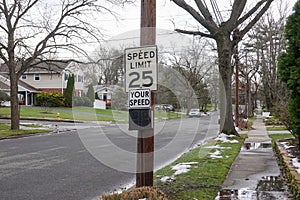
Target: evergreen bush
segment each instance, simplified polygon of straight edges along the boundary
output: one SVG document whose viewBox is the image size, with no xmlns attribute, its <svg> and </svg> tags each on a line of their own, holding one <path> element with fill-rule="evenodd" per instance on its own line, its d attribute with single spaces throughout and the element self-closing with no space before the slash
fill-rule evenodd
<svg viewBox="0 0 300 200">
<path fill-rule="evenodd" d="M 72 101 L 74 97 L 74 90 L 75 78 L 73 73 L 71 76 L 70 75 L 67 82 L 67 86 L 64 94 L 64 105 L 67 107 L 72 107 Z"/>
<path fill-rule="evenodd" d="M 44 92 L 40 94 L 37 94 L 36 99 L 36 105 L 46 107 L 60 107 L 64 106 L 64 98 L 62 94 L 57 92 L 57 93 L 48 92 Z"/>
</svg>

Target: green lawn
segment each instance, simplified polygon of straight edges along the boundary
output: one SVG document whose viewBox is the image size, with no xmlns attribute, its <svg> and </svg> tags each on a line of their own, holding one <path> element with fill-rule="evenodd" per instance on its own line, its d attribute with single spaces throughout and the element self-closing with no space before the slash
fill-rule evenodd
<svg viewBox="0 0 300 200">
<path fill-rule="evenodd" d="M 27 135 L 29 134 L 44 133 L 51 132 L 51 130 L 34 129 L 24 130 L 11 130 L 9 124 L 0 123 L 0 139 L 3 138 L 5 138 L 13 136 Z"/>
<path fill-rule="evenodd" d="M 284 126 L 266 126 L 267 131 L 281 131 L 286 130 L 288 129 Z"/>
<path fill-rule="evenodd" d="M 292 134 L 270 134 L 269 136 L 272 140 L 272 145 L 273 149 L 275 145 L 275 141 L 281 139 L 291 138 L 294 137 Z"/>
<path fill-rule="evenodd" d="M 239 152 L 244 141 L 244 138 L 239 137 L 235 137 L 230 140 L 237 140 L 239 143 L 223 143 L 212 140 L 209 141 L 205 144 L 185 154 L 181 157 L 171 164 L 157 171 L 154 175 L 154 182 L 155 188 L 151 190 L 147 188 L 145 188 L 140 191 L 124 191 L 120 194 L 104 195 L 104 199 L 111 200 L 119 200 L 126 199 L 129 197 L 136 197 L 127 199 L 135 199 L 149 197 L 149 193 L 153 194 L 156 187 L 163 191 L 167 195 L 169 200 L 214 200 L 221 188 L 222 183 L 224 182 L 231 166 Z M 192 163 L 188 172 L 175 175 L 175 170 L 171 167 L 185 163 Z M 219 152 L 220 158 L 212 158 L 210 154 Z M 156 198 L 150 198 L 153 199 L 165 199 L 164 196 L 158 194 Z M 165 177 L 170 177 L 169 181 L 162 181 Z M 242 136 L 246 138 L 246 135 Z"/>
<path fill-rule="evenodd" d="M 224 181 L 233 162 L 240 150 L 244 139 L 240 138 L 231 138 L 238 140 L 238 143 L 223 143 L 212 141 L 209 142 L 205 145 L 195 149 L 184 155 L 170 165 L 158 170 L 155 174 L 155 185 L 158 187 L 168 195 L 170 199 L 174 200 L 207 199 L 214 200 Z M 192 166 L 189 172 L 178 175 L 174 175 L 175 170 L 172 170 L 172 166 L 181 163 L 185 163 L 187 162 L 198 162 L 197 164 Z M 218 158 L 214 159 L 210 157 L 210 153 L 216 152 L 220 150 L 222 158 Z M 166 176 L 175 178 L 175 181 L 164 182 L 160 180 Z M 220 148 L 207 148 L 210 146 L 215 146 L 216 144 Z"/>
<path fill-rule="evenodd" d="M 28 107 L 21 107 L 20 114 L 21 118 L 49 119 L 55 120 L 58 112 L 60 115 L 60 120 L 67 120 L 90 121 L 97 121 L 128 122 L 128 111 L 108 110 L 96 109 L 88 107 L 84 107 L 62 108 L 63 107 L 57 108 L 44 108 L 36 107 L 32 108 Z M 171 112 L 159 111 L 155 110 L 155 119 L 159 120 L 172 119 L 183 117 L 181 115 Z M 10 107 L 0 107 L 0 115 L 3 117 L 10 117 Z"/>
</svg>

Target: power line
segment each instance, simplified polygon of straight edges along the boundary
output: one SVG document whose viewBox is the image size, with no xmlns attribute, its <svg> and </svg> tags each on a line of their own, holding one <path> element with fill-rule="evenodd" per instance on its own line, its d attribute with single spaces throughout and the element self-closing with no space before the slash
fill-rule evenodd
<svg viewBox="0 0 300 200">
<path fill-rule="evenodd" d="M 218 24 L 222 24 L 220 23 L 223 22 L 223 19 L 218 6 L 217 2 L 214 0 L 210 0 L 210 1 L 215 17 Z"/>
<path fill-rule="evenodd" d="M 126 37 L 118 39 L 102 39 L 100 42 L 115 42 L 122 41 L 131 40 L 138 39 L 141 37 L 139 36 L 134 36 L 132 37 Z M 95 44 L 100 43 L 96 41 L 87 41 L 85 42 L 79 42 L 71 43 L 74 45 L 89 44 Z M 180 35 L 179 33 L 175 32 L 169 32 L 165 33 L 161 33 L 157 34 L 157 36 L 161 36 L 172 35 L 176 34 Z"/>
</svg>

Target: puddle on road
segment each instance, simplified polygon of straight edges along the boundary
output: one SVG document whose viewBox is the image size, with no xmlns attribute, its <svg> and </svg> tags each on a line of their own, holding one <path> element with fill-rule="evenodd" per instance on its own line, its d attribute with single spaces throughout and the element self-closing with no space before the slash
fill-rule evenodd
<svg viewBox="0 0 300 200">
<path fill-rule="evenodd" d="M 277 200 L 292 200 L 293 198 L 289 195 L 288 190 L 288 188 L 285 181 L 280 177 L 269 176 L 267 177 L 263 177 L 259 182 L 257 187 L 255 191 L 250 189 L 244 188 L 237 190 L 233 190 L 227 189 L 221 190 L 215 200 L 268 200 L 272 199 Z"/>
<path fill-rule="evenodd" d="M 272 148 L 272 147 L 271 143 L 258 143 L 252 142 L 254 143 L 244 143 L 242 147 L 242 150 L 253 150 L 261 148 Z"/>
</svg>

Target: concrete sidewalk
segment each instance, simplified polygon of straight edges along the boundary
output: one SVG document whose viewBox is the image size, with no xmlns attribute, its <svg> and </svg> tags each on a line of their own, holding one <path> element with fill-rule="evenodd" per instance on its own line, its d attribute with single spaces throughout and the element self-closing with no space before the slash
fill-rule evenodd
<svg viewBox="0 0 300 200">
<path fill-rule="evenodd" d="M 261 117 L 259 117 L 254 121 L 253 130 L 248 131 L 248 137 L 245 141 L 241 151 L 232 165 L 228 175 L 222 186 L 220 194 L 216 199 L 249 199 L 253 200 L 260 199 L 290 199 L 287 191 L 287 187 L 281 176 L 279 167 L 271 146 L 271 140 L 268 135 L 268 133 Z"/>
</svg>

